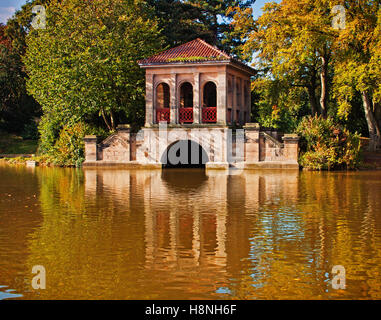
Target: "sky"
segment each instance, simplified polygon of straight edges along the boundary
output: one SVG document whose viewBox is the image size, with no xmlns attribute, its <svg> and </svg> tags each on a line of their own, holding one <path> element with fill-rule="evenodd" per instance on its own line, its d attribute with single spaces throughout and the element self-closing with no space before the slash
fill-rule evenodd
<svg viewBox="0 0 381 320">
<path fill-rule="evenodd" d="M 26 3 L 26 0 L 0 0 L 0 23 L 1 23 L 5 24 L 8 18 L 10 18 L 17 9 L 21 8 L 22 5 Z M 268 0 L 257 0 L 253 6 L 254 12 L 253 12 L 255 17 L 259 16 L 261 12 L 261 9 L 266 2 L 271 2 Z"/>
<path fill-rule="evenodd" d="M 17 9 L 21 8 L 21 7 L 25 2 L 26 4 L 26 0 L 0 0 L 0 23 L 6 23 L 7 19 L 11 17 Z"/>
</svg>

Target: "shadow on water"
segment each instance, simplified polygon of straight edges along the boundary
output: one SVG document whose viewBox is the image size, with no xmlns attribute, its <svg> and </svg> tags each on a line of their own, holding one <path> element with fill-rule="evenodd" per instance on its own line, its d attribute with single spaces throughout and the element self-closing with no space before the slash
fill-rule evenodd
<svg viewBox="0 0 381 320">
<path fill-rule="evenodd" d="M 179 191 L 183 190 L 188 192 L 192 189 L 195 190 L 201 188 L 205 183 L 208 179 L 205 170 L 200 168 L 187 169 L 181 168 L 172 168 L 170 169 L 166 169 L 162 171 L 161 177 L 168 187 L 174 190 Z"/>
</svg>

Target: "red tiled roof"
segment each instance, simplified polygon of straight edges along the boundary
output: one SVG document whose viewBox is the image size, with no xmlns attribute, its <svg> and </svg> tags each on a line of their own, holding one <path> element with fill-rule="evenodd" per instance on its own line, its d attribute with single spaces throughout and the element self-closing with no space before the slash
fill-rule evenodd
<svg viewBox="0 0 381 320">
<path fill-rule="evenodd" d="M 165 51 L 151 57 L 138 61 L 139 65 L 158 64 L 168 63 L 175 62 L 192 62 L 205 61 L 226 60 L 230 60 L 231 58 L 229 55 L 215 47 L 202 40 L 198 38 L 197 39 Z"/>
</svg>

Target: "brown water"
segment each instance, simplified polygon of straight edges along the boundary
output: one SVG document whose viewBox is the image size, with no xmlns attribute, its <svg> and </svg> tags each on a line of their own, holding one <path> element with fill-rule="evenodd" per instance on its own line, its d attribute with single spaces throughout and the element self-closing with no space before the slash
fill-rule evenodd
<svg viewBox="0 0 381 320">
<path fill-rule="evenodd" d="M 0 166 L 0 298 L 45 299 L 324 299 L 381 299 L 381 171 L 326 173 L 283 171 L 244 172 L 240 175 L 229 176 L 224 174 L 207 175 L 199 169 L 154 171 L 36 168 Z M 35 290 L 31 287 L 32 269 L 36 265 L 43 265 L 46 270 L 46 290 Z M 333 265 L 344 265 L 346 272 L 346 289 L 334 290 L 331 284 Z"/>
</svg>

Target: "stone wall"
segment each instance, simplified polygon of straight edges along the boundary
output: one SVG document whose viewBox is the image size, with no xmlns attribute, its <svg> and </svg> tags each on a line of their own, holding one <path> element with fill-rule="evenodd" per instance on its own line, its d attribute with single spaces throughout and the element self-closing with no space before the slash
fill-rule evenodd
<svg viewBox="0 0 381 320">
<path fill-rule="evenodd" d="M 226 169 L 237 164 L 237 161 L 241 163 L 240 167 L 249 169 L 262 167 L 267 168 L 298 168 L 298 136 L 291 134 L 285 134 L 282 138 L 282 142 L 275 138 L 277 134 L 270 134 L 261 131 L 259 124 L 253 123 L 248 123 L 243 127 L 243 131 L 237 131 L 236 136 L 240 134 L 243 138 L 243 145 L 238 142 L 236 137 L 231 138 L 232 133 L 227 126 L 209 125 L 169 126 L 144 128 L 136 134 L 130 132 L 129 126 L 119 126 L 117 132 L 100 143 L 96 136 L 85 136 L 85 152 L 86 160 L 84 165 L 105 165 L 116 164 L 161 167 L 163 155 L 170 146 L 179 140 L 191 140 L 199 144 L 203 149 L 208 157 L 207 168 Z"/>
</svg>

